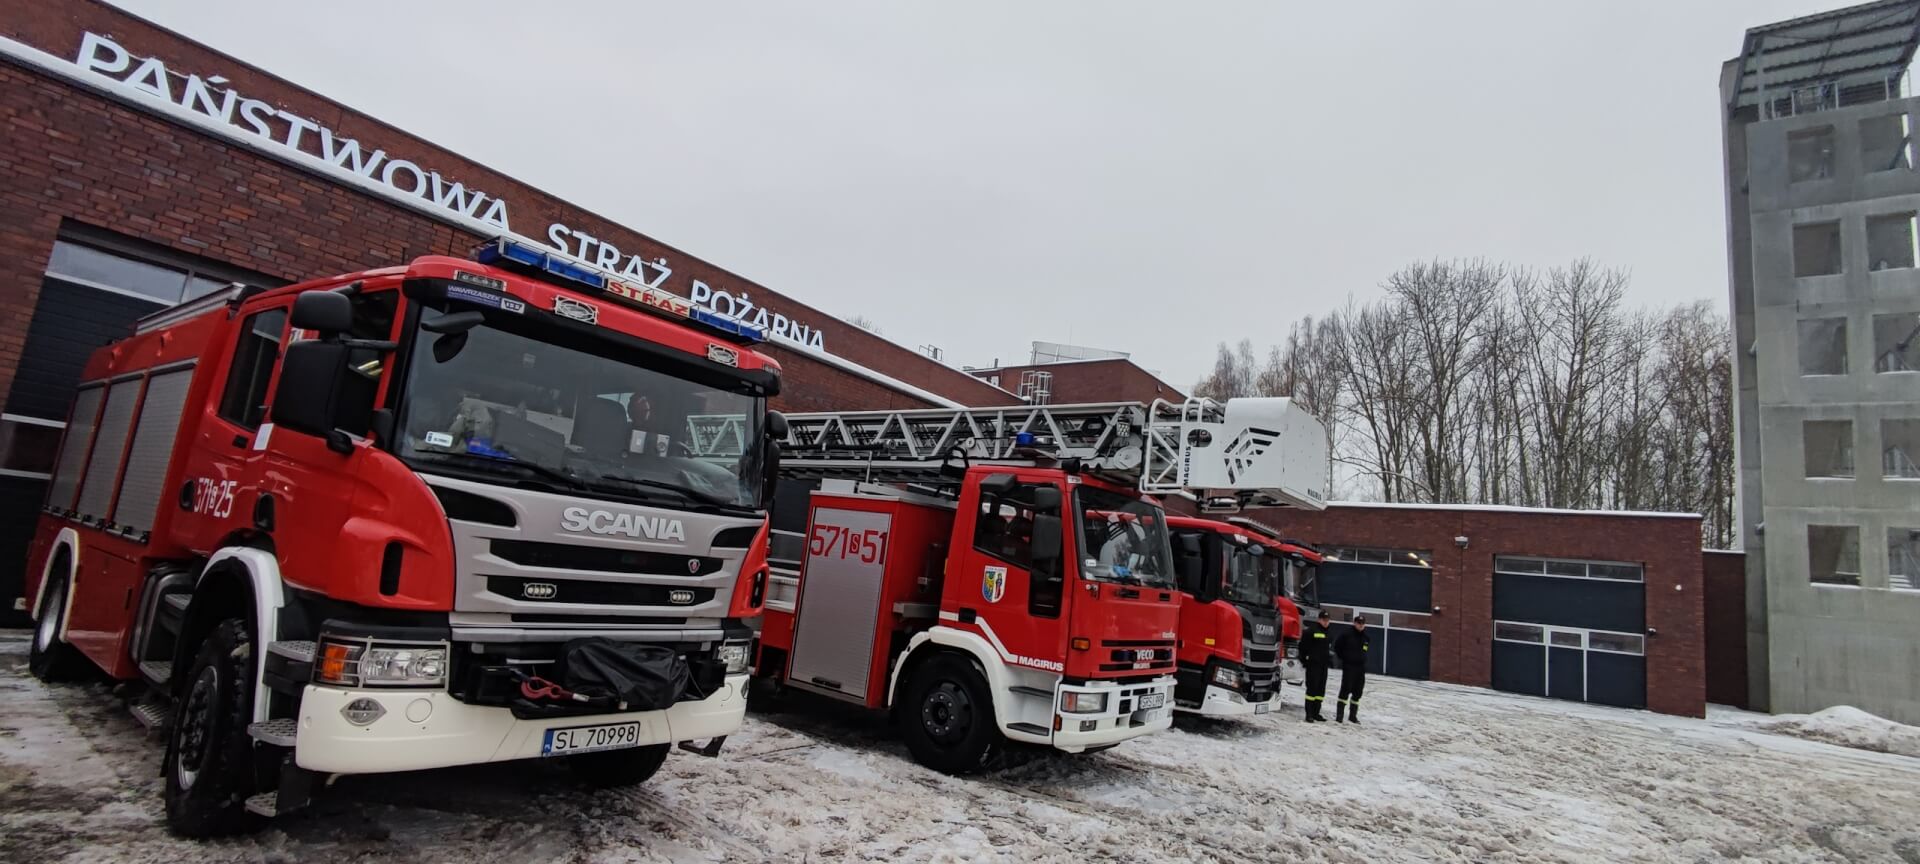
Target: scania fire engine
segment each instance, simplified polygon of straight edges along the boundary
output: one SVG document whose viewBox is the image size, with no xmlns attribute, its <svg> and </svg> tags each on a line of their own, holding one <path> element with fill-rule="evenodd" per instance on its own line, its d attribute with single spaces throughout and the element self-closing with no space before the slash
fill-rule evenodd
<svg viewBox="0 0 1920 864">
<path fill-rule="evenodd" d="M 1269 713 L 1279 702 L 1284 680 L 1300 680 L 1288 674 L 1281 647 L 1288 646 L 1287 658 L 1294 658 L 1300 633 L 1300 614 L 1286 587 L 1295 583 L 1295 570 L 1319 559 L 1310 548 L 1281 540 L 1263 525 L 1237 517 L 1228 522 L 1197 518 L 1170 517 L 1183 602 L 1180 620 L 1175 709 L 1206 716 L 1237 716 Z"/>
<path fill-rule="evenodd" d="M 96 352 L 85 368 L 31 553 L 32 671 L 51 680 L 88 660 L 111 676 L 149 685 L 133 710 L 148 726 L 166 728 L 165 798 L 170 827 L 191 837 L 231 832 L 302 804 L 326 777 L 561 755 L 590 782 L 619 785 L 651 777 L 676 742 L 711 755 L 743 719 L 750 627 L 765 592 L 766 509 L 783 425 L 765 406 L 780 384 L 778 364 L 750 347 L 759 331 L 519 241 L 485 244 L 471 260 L 442 256 L 265 291 L 238 286 L 143 318 L 133 335 Z M 720 417 L 738 439 L 728 447 L 696 446 L 691 429 Z"/>
<path fill-rule="evenodd" d="M 1319 423 L 1287 399 L 1242 399 L 1220 404 L 1203 401 L 807 414 L 791 416 L 781 466 L 785 479 L 822 482 L 807 501 L 801 566 L 792 592 L 767 605 L 755 672 L 791 688 L 878 709 L 891 709 L 917 761 L 957 774 L 988 767 L 1009 742 L 1075 752 L 1099 750 L 1170 725 L 1180 606 L 1165 512 L 1154 496 L 1187 491 L 1211 510 L 1231 510 L 1247 505 L 1321 507 L 1327 453 Z"/>
</svg>

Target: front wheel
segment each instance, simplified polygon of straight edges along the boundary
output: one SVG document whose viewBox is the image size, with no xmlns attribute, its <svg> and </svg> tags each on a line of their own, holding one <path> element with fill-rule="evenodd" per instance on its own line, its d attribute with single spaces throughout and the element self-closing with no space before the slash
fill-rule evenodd
<svg viewBox="0 0 1920 864">
<path fill-rule="evenodd" d="M 998 729 L 987 684 L 968 660 L 952 655 L 941 655 L 927 661 L 912 672 L 901 714 L 904 735 L 911 753 L 920 764 L 948 774 L 969 774 L 985 769 L 1004 749 L 1005 742 Z"/>
<path fill-rule="evenodd" d="M 245 800 L 254 793 L 253 748 L 246 729 L 252 715 L 254 682 L 252 644 L 245 621 L 235 618 L 221 622 L 205 639 L 186 673 L 185 687 L 176 696 L 164 766 L 166 815 L 169 828 L 182 837 L 201 838 L 240 833 L 256 826 L 259 819 L 245 809 Z"/>
<path fill-rule="evenodd" d="M 50 683 L 72 679 L 81 672 L 81 658 L 77 650 L 63 640 L 63 635 L 67 609 L 68 581 L 64 573 L 48 576 L 48 584 L 42 589 L 45 596 L 41 604 L 41 616 L 36 625 L 29 653 L 29 668 L 32 674 L 41 681 Z"/>
<path fill-rule="evenodd" d="M 579 779 L 593 788 L 611 788 L 641 784 L 653 777 L 663 765 L 672 747 L 670 742 L 633 748 L 582 754 L 566 757 L 566 763 Z"/>
</svg>

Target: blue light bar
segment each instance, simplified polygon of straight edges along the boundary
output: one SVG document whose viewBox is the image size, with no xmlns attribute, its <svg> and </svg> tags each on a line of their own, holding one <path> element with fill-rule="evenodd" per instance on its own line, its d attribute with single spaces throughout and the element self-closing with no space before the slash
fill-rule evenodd
<svg viewBox="0 0 1920 864">
<path fill-rule="evenodd" d="M 764 332 L 760 329 L 733 318 L 720 315 L 704 309 L 690 307 L 688 315 L 691 319 L 712 328 L 756 342 L 767 342 Z"/>
<path fill-rule="evenodd" d="M 605 276 L 599 272 L 538 248 L 501 236 L 474 250 L 473 259 L 482 264 L 506 267 L 510 265 L 532 268 L 542 273 L 601 290 L 605 289 Z"/>
<path fill-rule="evenodd" d="M 637 309 L 698 324 L 721 334 L 752 342 L 765 342 L 768 338 L 763 330 L 736 319 L 693 306 L 685 300 L 655 289 L 609 277 L 597 269 L 583 265 L 534 245 L 523 243 L 507 237 L 498 237 L 476 248 L 471 258 L 479 263 L 557 278 L 600 291 Z"/>
</svg>

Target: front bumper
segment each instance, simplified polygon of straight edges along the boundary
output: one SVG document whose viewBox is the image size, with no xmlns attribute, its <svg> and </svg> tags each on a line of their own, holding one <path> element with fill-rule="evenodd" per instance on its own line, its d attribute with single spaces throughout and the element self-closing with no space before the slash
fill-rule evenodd
<svg viewBox="0 0 1920 864">
<path fill-rule="evenodd" d="M 1271 692 L 1265 700 L 1253 701 L 1240 693 L 1217 685 L 1208 685 L 1202 699 L 1197 707 L 1180 706 L 1182 712 L 1211 717 L 1238 717 L 1270 712 L 1279 705 L 1279 695 L 1277 690 Z"/>
<path fill-rule="evenodd" d="M 1094 681 L 1077 684 L 1061 683 L 1056 690 L 1056 706 L 1062 704 L 1064 694 L 1069 692 L 1108 693 L 1105 711 L 1097 713 L 1059 713 L 1060 728 L 1052 733 L 1050 744 L 1056 749 L 1071 753 L 1114 744 L 1171 727 L 1174 702 L 1174 677 L 1162 676 L 1146 683 L 1128 684 Z M 1138 705 L 1144 695 L 1159 693 L 1160 707 L 1141 710 Z"/>
<path fill-rule="evenodd" d="M 519 720 L 505 707 L 468 705 L 439 690 L 399 689 L 349 689 L 308 685 L 302 697 L 295 742 L 295 763 L 302 768 L 326 773 L 353 774 L 406 771 L 539 757 L 548 729 L 639 721 L 639 745 L 650 745 L 702 739 L 731 734 L 741 726 L 745 712 L 747 675 L 728 676 L 723 686 L 705 700 L 680 702 L 665 710 Z M 347 722 L 342 708 L 360 698 L 374 699 L 385 709 L 381 717 L 365 727 Z"/>
</svg>

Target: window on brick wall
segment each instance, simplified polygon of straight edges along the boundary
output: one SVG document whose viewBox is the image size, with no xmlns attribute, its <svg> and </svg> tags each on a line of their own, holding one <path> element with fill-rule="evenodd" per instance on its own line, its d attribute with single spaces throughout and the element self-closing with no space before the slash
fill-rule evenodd
<svg viewBox="0 0 1920 864">
<path fill-rule="evenodd" d="M 1860 532 L 1859 526 L 1809 525 L 1807 530 L 1810 573 L 1810 581 L 1816 584 L 1855 586 L 1860 584 L 1859 550 Z"/>
<path fill-rule="evenodd" d="M 1805 319 L 1798 321 L 1798 350 L 1799 368 L 1801 376 L 1826 375 L 1844 375 L 1847 371 L 1847 323 L 1844 317 Z"/>
<path fill-rule="evenodd" d="M 1805 476 L 1809 478 L 1851 478 L 1855 476 L 1852 421 L 1847 420 L 1818 420 L 1803 422 L 1803 444 Z"/>
</svg>

